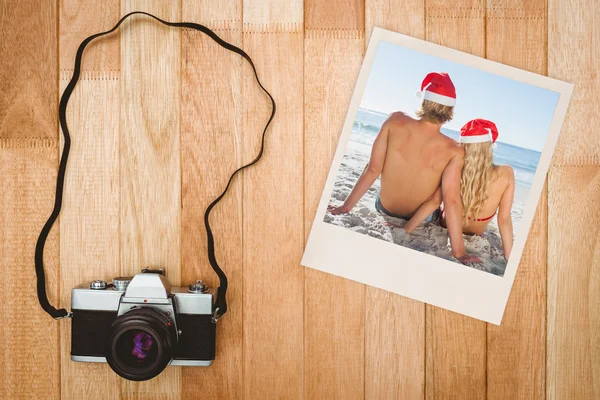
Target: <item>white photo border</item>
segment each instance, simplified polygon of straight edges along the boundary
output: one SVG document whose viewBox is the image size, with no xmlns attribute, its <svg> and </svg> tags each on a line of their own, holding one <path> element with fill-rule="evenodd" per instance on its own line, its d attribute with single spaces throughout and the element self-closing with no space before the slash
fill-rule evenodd
<svg viewBox="0 0 600 400">
<path fill-rule="evenodd" d="M 495 324 L 500 325 L 541 193 L 573 89 L 573 84 L 560 81 L 404 35 L 376 27 L 373 31 L 358 78 L 332 164 L 315 217 L 301 265 L 336 275 Z M 423 253 L 324 222 L 324 218 L 333 188 L 352 129 L 355 117 L 362 99 L 378 46 L 381 41 L 387 42 L 470 67 L 556 92 L 560 95 L 546 140 L 527 199 L 524 212 L 516 234 L 516 239 L 503 277 L 498 276 L 431 255 Z"/>
</svg>

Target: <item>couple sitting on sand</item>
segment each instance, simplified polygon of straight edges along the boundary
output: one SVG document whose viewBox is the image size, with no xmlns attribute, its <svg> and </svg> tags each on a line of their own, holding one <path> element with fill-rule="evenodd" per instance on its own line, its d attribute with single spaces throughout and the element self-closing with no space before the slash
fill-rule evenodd
<svg viewBox="0 0 600 400">
<path fill-rule="evenodd" d="M 421 85 L 422 104 L 415 119 L 401 112 L 392 113 L 384 123 L 373 145 L 370 160 L 343 205 L 338 207 L 330 206 L 329 211 L 334 214 L 346 213 L 351 210 L 381 174 L 381 189 L 374 207 L 381 213 L 408 221 L 404 227 L 409 234 L 424 221 L 438 221 L 442 227 L 447 228 L 453 256 L 463 263 L 481 263 L 480 258 L 466 252 L 462 234 L 481 235 L 496 213 L 505 257 L 509 257 L 513 242 L 511 211 L 514 194 L 514 174 L 511 166 L 494 166 L 492 146 L 499 134 L 494 123 L 483 119 L 475 119 L 465 124 L 461 130 L 459 143 L 439 132 L 442 125 L 452 119 L 456 96 L 454 85 L 447 73 L 429 73 Z"/>
</svg>

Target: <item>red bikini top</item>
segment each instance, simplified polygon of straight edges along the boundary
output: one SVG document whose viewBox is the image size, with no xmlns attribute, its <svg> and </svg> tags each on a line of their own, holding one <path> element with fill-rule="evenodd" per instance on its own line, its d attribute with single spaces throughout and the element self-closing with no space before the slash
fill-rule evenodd
<svg viewBox="0 0 600 400">
<path fill-rule="evenodd" d="M 469 217 L 468 219 L 472 221 L 479 222 L 484 222 L 490 220 L 496 215 L 496 210 L 492 215 L 486 218 L 473 219 Z M 441 213 L 443 213 L 445 208 L 441 207 L 440 208 Z"/>
<path fill-rule="evenodd" d="M 476 219 L 467 218 L 470 220 L 478 222 L 482 222 L 490 220 L 496 215 L 496 212 L 495 212 L 490 216 L 486 218 Z"/>
</svg>

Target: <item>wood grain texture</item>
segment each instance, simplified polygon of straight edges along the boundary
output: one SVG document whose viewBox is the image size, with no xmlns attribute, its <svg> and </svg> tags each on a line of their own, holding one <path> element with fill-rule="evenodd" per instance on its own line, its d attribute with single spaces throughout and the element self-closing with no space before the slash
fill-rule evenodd
<svg viewBox="0 0 600 400">
<path fill-rule="evenodd" d="M 378 27 L 390 30 L 421 39 L 425 38 L 425 0 L 365 0 L 365 21 L 366 35 L 367 43 L 370 38 L 373 28 Z"/>
<path fill-rule="evenodd" d="M 478 320 L 428 305 L 426 309 L 426 399 L 486 399 L 486 324 Z"/>
<path fill-rule="evenodd" d="M 54 185 L 58 163 L 57 119 L 56 114 L 58 89 L 56 73 L 57 63 L 57 38 L 56 34 L 57 2 L 0 2 L 0 188 L 0 269 L 5 285 L 2 296 L 3 313 L 0 334 L 0 393 L 5 399 L 28 398 L 60 398 L 60 356 L 59 325 L 40 308 L 35 289 L 34 251 L 38 236 L 53 207 Z M 57 224 L 47 239 L 44 255 L 47 294 L 51 303 L 58 306 L 59 296 L 59 230 Z M 35 345 L 40 339 L 44 345 Z"/>
<path fill-rule="evenodd" d="M 548 229 L 547 186 L 545 186 L 540 199 L 504 315 L 501 325 L 487 324 L 487 399 L 544 399 L 546 382 L 546 271 L 548 251 Z"/>
<path fill-rule="evenodd" d="M 425 305 L 420 302 L 372 287 L 366 287 L 365 348 L 365 399 L 423 399 L 425 391 Z M 422 39 L 425 35 L 425 9 L 423 0 L 366 0 L 366 29 L 368 33 L 367 40 L 375 26 L 398 31 L 397 32 Z"/>
<path fill-rule="evenodd" d="M 365 0 L 329 0 L 325 1 L 313 0 L 305 0 L 304 4 L 305 16 L 304 20 L 306 30 L 320 29 L 331 30 L 356 30 L 363 31 L 365 22 L 364 8 L 365 4 Z M 333 14 L 331 10 L 337 10 Z"/>
<path fill-rule="evenodd" d="M 311 116 L 304 119 L 305 171 L 304 195 L 305 201 L 305 234 L 309 234 L 314 217 L 340 136 L 363 57 L 364 37 L 362 31 L 328 31 L 319 29 L 307 31 L 305 42 L 304 88 L 305 94 L 305 115 Z"/>
<path fill-rule="evenodd" d="M 52 139 L 56 138 L 56 133 L 57 79 L 56 75 L 57 61 L 56 57 L 57 47 L 56 22 L 57 14 L 56 1 L 46 1 L 42 3 L 34 0 L 26 0 L 18 2 L 4 1 L 0 3 L 0 122 L 0 138 L 19 139 L 41 138 Z"/>
<path fill-rule="evenodd" d="M 546 0 L 487 0 L 486 19 L 486 58 L 512 66 L 544 75 L 547 73 L 547 15 Z"/>
<path fill-rule="evenodd" d="M 553 165 L 581 166 L 586 165 L 600 165 L 600 141 L 595 128 L 600 122 L 600 113 L 594 112 L 600 108 L 600 100 L 597 95 L 600 85 L 600 64 L 598 60 L 600 56 L 600 31 L 597 26 L 600 15 L 600 8 L 598 2 L 591 0 L 548 0 L 548 76 L 567 81 L 575 85 L 568 112 L 558 142 L 553 160 Z"/>
<path fill-rule="evenodd" d="M 259 398 L 303 398 L 303 334 L 304 270 L 299 264 L 302 255 L 304 238 L 303 195 L 303 95 L 302 74 L 296 73 L 303 63 L 303 38 L 301 25 L 278 24 L 262 25 L 244 23 L 243 47 L 255 61 L 261 80 L 277 101 L 277 115 L 267 134 L 264 157 L 257 165 L 244 173 L 243 186 L 244 199 L 243 242 L 244 261 L 243 282 L 243 301 L 244 397 L 248 399 Z M 252 73 L 248 65 L 243 66 L 243 133 L 244 161 L 250 160 L 258 153 L 259 137 L 268 118 L 271 106 L 269 101 L 252 80 Z M 260 2 L 252 2 L 254 8 Z"/>
<path fill-rule="evenodd" d="M 305 97 L 304 112 L 307 117 L 304 122 L 304 214 L 306 239 L 310 229 L 343 125 L 364 52 L 364 2 L 324 1 L 305 4 L 304 86 Z M 337 398 L 354 399 L 364 398 L 364 339 L 365 285 L 308 268 L 305 270 L 304 355 L 304 375 L 305 399 Z M 337 16 L 328 11 L 332 9 L 340 10 L 342 15 Z"/>
<path fill-rule="evenodd" d="M 8 147 L 4 140 L 0 138 L 0 203 L 4 205 L 0 209 L 0 259 L 3 279 L 7 284 L 2 292 L 3 324 L 0 334 L 0 354 L 2 358 L 0 369 L 0 392 L 3 398 L 10 399 L 39 398 L 60 398 L 59 324 L 53 320 L 40 308 L 35 289 L 34 250 L 39 233 L 51 212 L 53 204 L 57 166 L 57 141 L 21 138 L 19 142 Z M 50 302 L 56 306 L 59 294 L 58 226 L 54 226 L 47 240 L 44 255 L 47 291 Z M 49 126 L 56 125 L 53 121 L 45 121 Z M 47 131 L 43 136 L 51 136 Z"/>
<path fill-rule="evenodd" d="M 540 200 L 518 270 L 501 326 L 488 324 L 487 337 L 487 399 L 545 399 L 546 285 L 547 241 L 547 187 L 545 187 Z M 490 59 L 541 74 L 547 74 L 547 50 L 546 41 L 547 35 L 546 4 L 545 0 L 530 1 L 518 0 L 488 0 L 486 18 L 486 56 Z"/>
<path fill-rule="evenodd" d="M 60 220 L 61 301 L 63 307 L 70 308 L 72 287 L 97 279 L 111 281 L 113 277 L 122 276 L 119 257 L 119 107 L 119 82 L 114 72 L 95 72 L 91 74 L 84 73 L 69 102 L 67 121 L 72 138 L 70 155 L 65 181 L 63 204 Z M 70 361 L 71 340 L 71 323 L 61 323 L 61 358 L 66 361 L 62 363 L 61 395 L 65 399 L 77 398 L 81 393 L 90 392 L 89 398 L 119 398 L 119 378 L 106 364 L 86 363 L 75 363 Z M 61 88 L 65 87 L 71 75 L 63 73 L 61 77 Z"/>
<path fill-rule="evenodd" d="M 207 259 L 206 233 L 203 218 L 205 209 L 223 190 L 232 172 L 241 165 L 241 146 L 242 96 L 241 89 L 242 57 L 221 47 L 203 33 L 185 29 L 182 38 L 182 90 L 181 121 L 182 185 L 182 284 L 201 279 L 215 289 L 219 282 Z M 242 398 L 243 387 L 242 338 L 242 190 L 241 179 L 237 177 L 227 195 L 211 213 L 211 225 L 216 241 L 216 254 L 219 264 L 227 274 L 229 282 L 227 294 L 228 312 L 219 322 L 217 328 L 217 361 L 209 368 L 184 367 L 182 371 L 182 398 L 196 398 L 200 392 L 206 398 L 231 399 Z M 184 1 L 183 6 L 183 20 L 202 21 L 202 9 L 212 10 L 212 16 L 218 16 L 224 20 L 203 21 L 223 39 L 241 47 L 241 2 L 224 2 L 221 8 L 204 4 L 199 7 L 196 1 Z"/>
<path fill-rule="evenodd" d="M 365 319 L 366 353 L 365 378 L 365 399 L 424 399 L 425 388 L 425 307 L 423 303 L 382 290 L 368 287 L 366 295 L 366 302 L 367 306 Z"/>
<path fill-rule="evenodd" d="M 182 20 L 199 23 L 206 23 L 208 27 L 214 30 L 229 29 L 241 29 L 242 8 L 243 4 L 242 0 L 222 0 L 217 3 L 211 0 L 182 0 Z M 225 26 L 220 26 L 219 23 L 229 23 Z"/>
<path fill-rule="evenodd" d="M 598 143 L 593 127 L 598 121 L 598 100 L 595 93 L 600 83 L 598 79 L 598 45 L 599 33 L 596 26 L 600 11 L 597 2 L 568 0 L 548 0 L 548 75 L 576 84 L 553 160 L 553 165 L 564 165 L 564 168 L 551 168 L 548 181 L 549 200 L 548 251 L 548 272 L 547 351 L 546 389 L 548 399 L 583 398 L 600 398 L 598 335 L 598 285 L 600 281 L 595 268 L 598 214 L 592 199 L 598 195 Z M 569 166 L 582 166 L 577 169 Z"/>
<path fill-rule="evenodd" d="M 598 266 L 598 244 L 600 215 L 596 210 L 597 199 L 600 194 L 600 168 L 595 166 L 583 167 L 555 167 L 550 169 L 548 181 L 549 198 L 548 217 L 548 286 L 547 399 L 594 399 L 600 397 L 600 317 L 600 278 Z"/>
<path fill-rule="evenodd" d="M 600 190 L 598 124 L 598 55 L 600 4 L 591 0 L 445 0 L 229 1 L 110 0 L 105 2 L 58 0 L 45 1 L 0 2 L 0 262 L 5 282 L 34 283 L 33 250 L 38 234 L 52 207 L 58 154 L 57 104 L 60 84 L 65 86 L 79 42 L 89 34 L 109 28 L 125 12 L 143 8 L 168 19 L 202 22 L 251 53 L 265 86 L 274 93 L 279 112 L 267 136 L 265 159 L 241 176 L 211 218 L 218 240 L 217 256 L 230 277 L 230 311 L 218 326 L 217 360 L 212 368 L 169 367 L 158 379 L 141 384 L 122 381 L 104 364 L 72 363 L 69 359 L 69 321 L 54 323 L 40 309 L 33 290 L 3 291 L 4 321 L 0 336 L 0 392 L 3 398 L 120 398 L 127 399 L 248 398 L 333 398 L 406 399 L 439 398 L 542 399 L 591 399 L 600 397 L 599 280 L 596 263 L 597 214 L 595 202 Z M 547 194 L 543 193 L 502 325 L 490 326 L 405 298 L 338 278 L 297 266 L 342 124 L 360 59 L 374 26 L 390 29 L 577 84 L 549 176 Z M 93 277 L 135 273 L 145 265 L 166 267 L 169 279 L 176 285 L 198 277 L 217 284 L 204 259 L 203 209 L 231 167 L 254 157 L 270 104 L 256 86 L 248 66 L 196 34 L 140 20 L 85 50 L 82 79 L 69 105 L 68 119 L 74 136 L 60 224 L 51 231 L 45 254 L 50 301 L 70 305 L 70 288 Z M 32 339 L 44 338 L 45 347 L 31 346 Z"/>
<path fill-rule="evenodd" d="M 91 0 L 60 0 L 59 32 L 60 48 L 59 61 L 61 70 L 72 70 L 77 50 L 81 42 L 90 35 L 111 29 L 120 18 L 120 0 L 95 1 Z M 119 69 L 120 62 L 119 57 L 119 34 L 116 32 L 91 43 L 86 47 L 82 63 L 82 71 L 114 71 Z"/>
<path fill-rule="evenodd" d="M 426 40 L 438 44 L 462 51 L 480 56 L 485 56 L 485 0 L 456 0 L 450 4 L 445 0 L 427 0 L 426 5 Z"/>
<path fill-rule="evenodd" d="M 181 175 L 180 162 L 180 30 L 162 25 L 144 16 L 136 16 L 123 23 L 121 33 L 121 51 L 120 95 L 122 104 L 120 124 L 120 193 L 121 265 L 124 274 L 133 275 L 146 266 L 165 268 L 168 281 L 175 286 L 180 286 Z M 178 399 L 181 393 L 181 367 L 170 366 L 154 380 L 142 382 L 122 381 L 122 393 L 129 398 L 145 398 L 149 393 L 162 399 Z M 167 20 L 181 20 L 181 9 L 168 1 L 122 0 L 121 5 L 121 14 L 136 10 L 143 10 Z"/>
<path fill-rule="evenodd" d="M 60 218 L 61 303 L 63 307 L 71 307 L 71 289 L 77 285 L 97 279 L 109 280 L 120 275 L 119 198 L 120 179 L 119 172 L 119 144 L 120 88 L 118 79 L 119 59 L 119 33 L 98 39 L 86 48 L 82 63 L 82 76 L 69 102 L 67 113 L 67 121 L 72 138 L 68 167 L 66 172 L 62 212 Z M 61 94 L 71 78 L 76 51 L 80 43 L 91 34 L 109 29 L 119 20 L 118 1 L 102 5 L 96 3 L 84 4 L 67 0 L 63 0 L 60 5 L 59 32 L 60 50 L 59 54 L 60 84 Z M 71 323 L 60 323 L 61 341 L 61 397 L 65 399 L 77 398 L 82 393 L 89 393 L 89 398 L 101 398 L 118 399 L 120 395 L 120 379 L 106 364 L 86 363 L 75 363 L 70 361 L 71 340 Z"/>
<path fill-rule="evenodd" d="M 303 12 L 304 4 L 303 0 L 291 0 L 287 1 L 273 0 L 243 0 L 243 20 L 244 24 L 259 24 L 262 26 L 251 28 L 255 31 L 269 31 L 268 25 L 277 24 L 302 24 L 304 20 L 304 16 Z M 290 30 L 290 27 L 279 26 L 278 30 Z"/>
<path fill-rule="evenodd" d="M 426 309 L 426 399 L 453 398 L 482 399 L 486 397 L 486 324 L 481 321 L 428 305 Z M 485 56 L 485 3 L 481 0 L 463 0 L 455 2 L 450 6 L 443 0 L 427 0 L 426 19 L 426 40 L 480 56 Z M 459 97 L 461 88 L 456 88 Z"/>
</svg>

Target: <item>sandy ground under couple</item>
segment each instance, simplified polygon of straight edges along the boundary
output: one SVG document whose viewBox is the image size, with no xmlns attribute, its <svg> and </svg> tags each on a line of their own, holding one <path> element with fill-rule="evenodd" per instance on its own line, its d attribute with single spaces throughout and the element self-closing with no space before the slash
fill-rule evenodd
<svg viewBox="0 0 600 400">
<path fill-rule="evenodd" d="M 324 222 L 343 227 L 350 230 L 458 263 L 452 255 L 448 239 L 447 230 L 441 227 L 435 222 L 430 223 L 424 222 L 411 234 L 407 234 L 403 227 L 407 221 L 383 215 L 375 210 L 375 200 L 380 187 L 379 178 L 349 214 L 333 215 L 327 212 L 324 218 Z M 503 254 L 501 238 L 494 218 L 482 236 L 471 236 L 463 235 L 468 253 L 481 257 L 482 263 L 468 266 L 497 275 L 503 276 L 506 266 L 506 261 Z M 334 187 L 330 200 L 331 205 L 341 205 L 352 189 L 361 173 L 366 161 L 365 157 L 358 152 L 348 149 L 344 156 Z"/>
</svg>

